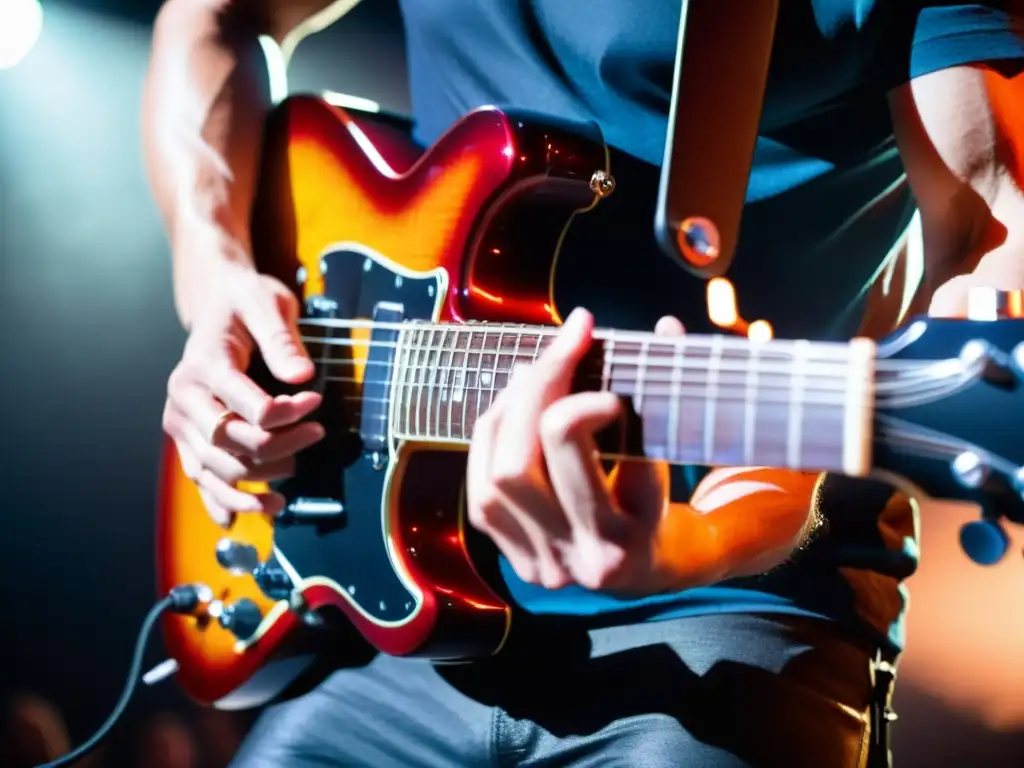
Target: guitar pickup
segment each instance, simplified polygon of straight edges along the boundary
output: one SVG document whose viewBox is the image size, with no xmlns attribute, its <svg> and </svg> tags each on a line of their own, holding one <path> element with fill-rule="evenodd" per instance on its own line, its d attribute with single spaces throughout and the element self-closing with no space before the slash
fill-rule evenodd
<svg viewBox="0 0 1024 768">
<path fill-rule="evenodd" d="M 344 505 L 335 499 L 327 498 L 315 498 L 301 497 L 289 502 L 275 520 L 276 524 L 285 526 L 290 525 L 301 525 L 329 523 L 333 525 L 344 523 L 346 512 Z"/>
</svg>

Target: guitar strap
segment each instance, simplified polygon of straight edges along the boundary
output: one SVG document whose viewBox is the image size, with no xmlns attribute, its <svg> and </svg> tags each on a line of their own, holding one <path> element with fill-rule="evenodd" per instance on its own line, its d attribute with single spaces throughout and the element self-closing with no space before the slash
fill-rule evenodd
<svg viewBox="0 0 1024 768">
<path fill-rule="evenodd" d="M 780 4 L 780 0 L 683 0 L 678 35 L 671 101 L 654 230 L 661 248 L 699 278 L 723 277 L 731 265 L 735 251 L 757 139 Z M 896 718 L 891 703 L 896 674 L 896 660 L 879 652 L 870 668 L 873 684 L 868 768 L 892 768 L 891 725 Z"/>
<path fill-rule="evenodd" d="M 683 0 L 678 35 L 673 87 L 655 224 L 655 233 L 662 249 L 698 276 L 708 278 L 723 275 L 731 265 L 737 240 L 761 114 L 780 0 Z M 702 219 L 712 222 L 715 227 L 693 228 Z"/>
</svg>

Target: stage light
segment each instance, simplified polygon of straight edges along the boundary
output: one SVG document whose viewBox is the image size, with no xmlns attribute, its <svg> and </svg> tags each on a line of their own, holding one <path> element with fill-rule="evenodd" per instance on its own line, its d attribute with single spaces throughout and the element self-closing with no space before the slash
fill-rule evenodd
<svg viewBox="0 0 1024 768">
<path fill-rule="evenodd" d="M 39 0 L 0 0 L 0 70 L 8 69 L 19 63 L 31 50 L 39 39 L 43 23 L 43 11 Z"/>
</svg>

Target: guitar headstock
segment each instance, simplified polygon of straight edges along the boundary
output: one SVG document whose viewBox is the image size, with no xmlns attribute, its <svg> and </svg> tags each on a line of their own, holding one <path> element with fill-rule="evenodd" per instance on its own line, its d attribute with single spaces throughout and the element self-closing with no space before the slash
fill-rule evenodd
<svg viewBox="0 0 1024 768">
<path fill-rule="evenodd" d="M 1002 520 L 1024 525 L 1024 324 L 1021 292 L 1006 293 L 988 289 L 976 289 L 971 293 L 969 320 L 918 318 L 879 344 L 876 377 L 875 464 L 878 469 L 909 481 L 933 498 L 974 502 L 982 508 L 982 519 L 963 526 L 960 543 L 973 561 L 991 565 L 1002 559 L 1010 545 Z"/>
</svg>

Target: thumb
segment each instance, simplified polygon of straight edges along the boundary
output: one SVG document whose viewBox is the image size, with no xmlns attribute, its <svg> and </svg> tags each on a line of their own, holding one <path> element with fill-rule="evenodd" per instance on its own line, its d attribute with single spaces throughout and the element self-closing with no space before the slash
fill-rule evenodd
<svg viewBox="0 0 1024 768">
<path fill-rule="evenodd" d="M 267 287 L 250 294 L 239 308 L 241 317 L 258 348 L 268 369 L 278 380 L 291 384 L 298 384 L 309 380 L 314 375 L 314 367 L 302 342 L 297 325 L 298 313 L 298 301 L 288 290 Z"/>
<path fill-rule="evenodd" d="M 936 289 L 931 298 L 928 310 L 928 314 L 934 317 L 949 318 L 962 318 L 967 316 L 969 305 L 969 297 L 972 288 L 985 285 L 984 281 L 974 274 L 966 274 L 954 277 Z"/>
<path fill-rule="evenodd" d="M 652 528 L 658 524 L 669 500 L 670 477 L 668 464 L 660 461 L 640 460 L 623 460 L 616 465 L 609 477 L 610 492 L 621 510 L 644 527 Z"/>
<path fill-rule="evenodd" d="M 610 491 L 622 509 L 642 523 L 653 527 L 657 524 L 669 500 L 670 480 L 669 465 L 665 462 L 645 460 L 625 460 L 616 465 L 610 476 Z M 685 328 L 677 318 L 670 316 L 660 318 L 655 328 L 655 334 L 662 337 L 678 337 L 685 334 Z"/>
</svg>

